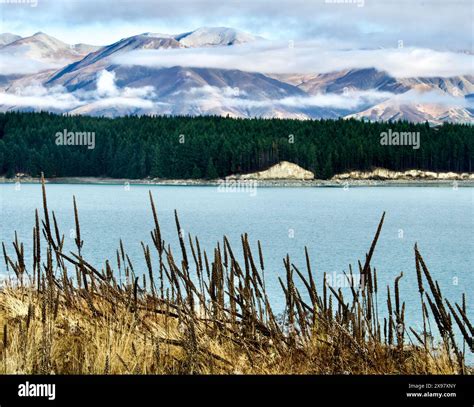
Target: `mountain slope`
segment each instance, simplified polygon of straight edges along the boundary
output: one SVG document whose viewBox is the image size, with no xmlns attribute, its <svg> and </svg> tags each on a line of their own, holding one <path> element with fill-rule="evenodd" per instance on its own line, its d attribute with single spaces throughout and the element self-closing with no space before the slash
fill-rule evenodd
<svg viewBox="0 0 474 407">
<path fill-rule="evenodd" d="M 61 85 L 66 87 L 70 92 L 80 88 L 90 88 L 93 84 L 98 72 L 111 66 L 111 61 L 112 57 L 132 51 L 141 49 L 178 48 L 182 46 L 174 38 L 163 38 L 152 36 L 148 34 L 139 35 L 123 39 L 111 45 L 103 47 L 96 51 L 89 54 L 81 60 L 67 66 L 55 73 L 52 77 L 47 80 L 45 84 L 49 86 L 56 85 Z"/>
<path fill-rule="evenodd" d="M 83 44 L 70 45 L 44 33 L 38 32 L 32 36 L 18 39 L 5 45 L 0 48 L 0 60 L 3 75 L 12 75 L 14 79 L 24 75 L 29 75 L 60 68 L 75 61 L 81 60 L 86 55 L 99 47 Z M 9 87 L 5 82 L 5 87 Z"/>
<path fill-rule="evenodd" d="M 148 108 L 139 108 L 134 114 L 200 115 L 228 115 L 234 117 L 289 117 L 297 119 L 306 119 L 312 117 L 336 117 L 331 112 L 325 109 L 315 109 L 311 112 L 304 112 L 300 109 L 279 106 L 272 101 L 286 97 L 304 97 L 305 93 L 296 87 L 283 83 L 259 73 L 251 73 L 234 70 L 227 70 L 177 67 L 158 69 L 139 67 L 112 66 L 108 67 L 115 76 L 115 84 L 121 88 L 127 87 L 137 89 L 153 88 L 153 106 Z M 111 116 L 101 102 L 78 108 L 72 113 Z M 121 106 L 122 110 L 131 114 L 131 106 Z M 93 88 L 97 82 L 93 81 L 86 88 Z"/>
<path fill-rule="evenodd" d="M 4 46 L 18 40 L 22 38 L 21 36 L 9 33 L 4 33 L 0 34 L 0 47 Z"/>
<path fill-rule="evenodd" d="M 74 90 L 90 84 L 91 75 L 94 76 L 94 72 L 107 68 L 112 65 L 112 58 L 128 52 L 139 50 L 149 50 L 194 47 L 229 46 L 257 40 L 259 38 L 250 34 L 229 28 L 221 27 L 203 27 L 191 32 L 172 36 L 165 34 L 146 33 L 126 38 L 110 45 L 102 48 L 88 55 L 82 60 L 76 63 L 70 65 L 59 71 L 47 81 L 47 85 L 61 84 L 70 90 Z M 141 67 L 133 67 L 133 69 L 141 70 Z"/>
<path fill-rule="evenodd" d="M 461 123 L 470 123 L 474 122 L 474 116 L 468 108 L 460 106 L 451 106 L 441 103 L 417 103 L 416 98 L 420 97 L 419 93 L 417 89 L 413 89 L 403 94 L 401 98 L 396 96 L 360 112 L 346 116 L 349 118 L 363 119 L 373 121 L 383 121 L 406 120 L 412 122 L 422 122 L 427 121 L 433 124 L 440 124 L 444 122 Z M 409 103 L 411 96 L 415 101 Z M 442 96 L 442 91 L 437 92 Z"/>
<path fill-rule="evenodd" d="M 0 51 L 2 54 L 9 53 L 38 60 L 69 61 L 81 59 L 90 52 L 98 48 L 97 47 L 85 44 L 69 45 L 53 37 L 41 32 L 38 32 L 30 37 L 20 38 L 15 41 L 10 42 L 6 45 L 2 47 Z"/>
<path fill-rule="evenodd" d="M 223 46 L 227 46 L 246 43 L 256 41 L 260 38 L 244 32 L 230 28 L 222 27 L 203 27 L 191 32 L 175 36 L 175 39 L 180 42 L 183 46 L 190 47 L 200 47 Z"/>
</svg>

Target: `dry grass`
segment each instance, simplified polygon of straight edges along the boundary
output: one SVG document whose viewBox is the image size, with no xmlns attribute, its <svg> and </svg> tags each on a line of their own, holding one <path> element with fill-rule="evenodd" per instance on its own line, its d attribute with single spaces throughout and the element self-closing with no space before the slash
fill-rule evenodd
<svg viewBox="0 0 474 407">
<path fill-rule="evenodd" d="M 443 299 L 438 283 L 434 280 L 415 246 L 416 269 L 425 328 L 421 333 L 405 326 L 405 306 L 399 291 L 400 274 L 392 287 L 383 288 L 388 292 L 388 316 L 379 318 L 377 275 L 370 262 L 384 221 L 383 215 L 364 263 L 358 263 L 362 284 L 352 289 L 350 299 L 343 298 L 343 292 L 324 285 L 323 293 L 318 293 L 307 250 L 305 272 L 285 258 L 286 279 L 279 279 L 287 302 L 283 315 L 275 316 L 266 293 L 264 260 L 259 242 L 255 256 L 246 235 L 242 236 L 243 259 L 239 261 L 226 238 L 214 249 L 212 256 L 201 250 L 198 238 L 180 236 L 180 257 L 176 257 L 162 238 L 157 213 L 150 193 L 150 200 L 155 226 L 151 234 L 153 246 L 142 244 L 148 270 L 135 271 L 121 244 L 114 263 L 106 261 L 102 270 L 97 270 L 83 258 L 78 210 L 74 199 L 76 230 L 76 253 L 63 253 L 64 237 L 60 232 L 54 214 L 49 212 L 43 182 L 43 217 L 37 213 L 33 233 L 34 261 L 31 269 L 26 268 L 23 245 L 16 239 L 13 243 L 14 256 L 10 257 L 4 244 L 3 249 L 6 268 L 15 274 L 0 291 L 0 373 L 67 374 L 301 374 L 447 374 L 472 373 L 466 368 L 463 348 L 472 346 L 473 328 L 466 315 L 465 297 L 460 304 L 452 304 Z M 460 329 L 465 344 L 457 344 L 454 329 Z M 431 328 L 438 330 L 440 341 L 433 344 Z M 177 232 L 182 229 L 176 214 Z"/>
</svg>

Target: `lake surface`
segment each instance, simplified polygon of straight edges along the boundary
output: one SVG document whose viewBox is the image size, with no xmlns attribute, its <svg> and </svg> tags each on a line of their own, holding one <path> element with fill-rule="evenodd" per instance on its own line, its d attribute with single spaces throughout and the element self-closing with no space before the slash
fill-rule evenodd
<svg viewBox="0 0 474 407">
<path fill-rule="evenodd" d="M 256 248 L 257 240 L 261 240 L 265 261 L 265 274 L 269 296 L 276 310 L 282 310 L 284 304 L 277 276 L 284 275 L 283 258 L 288 252 L 292 261 L 301 271 L 305 269 L 304 246 L 308 246 L 313 269 L 321 286 L 323 271 L 337 280 L 351 263 L 357 271 L 357 260 L 365 258 L 382 213 L 386 211 L 385 223 L 372 262 L 377 270 L 379 282 L 379 305 L 382 312 L 386 311 L 385 300 L 386 287 L 402 270 L 405 274 L 400 283 L 401 297 L 406 303 L 406 320 L 414 326 L 419 326 L 419 304 L 413 247 L 416 242 L 434 278 L 438 280 L 444 295 L 453 301 L 460 302 L 462 291 L 467 294 L 468 316 L 474 318 L 474 188 L 426 187 L 279 188 L 262 188 L 237 192 L 223 191 L 213 186 L 174 186 L 72 185 L 48 184 L 47 189 L 49 209 L 55 211 L 61 230 L 66 236 L 66 246 L 73 249 L 74 223 L 72 197 L 76 196 L 81 224 L 81 234 L 84 241 L 84 255 L 92 265 L 101 267 L 107 258 L 115 265 L 115 253 L 121 237 L 138 274 L 144 269 L 141 241 L 151 244 L 150 233 L 153 228 L 153 220 L 149 204 L 148 191 L 152 191 L 160 220 L 163 238 L 173 246 L 176 254 L 179 250 L 173 211 L 177 209 L 184 232 L 199 236 L 202 248 L 212 249 L 224 234 L 228 236 L 236 253 L 240 254 L 240 233 L 248 232 L 251 244 Z M 12 184 L 0 184 L 0 240 L 5 241 L 11 253 L 14 230 L 24 243 L 26 253 L 31 254 L 35 207 L 41 209 L 41 189 L 39 184 L 22 184 L 19 189 Z M 0 266 L 0 274 L 6 272 L 2 259 Z"/>
</svg>

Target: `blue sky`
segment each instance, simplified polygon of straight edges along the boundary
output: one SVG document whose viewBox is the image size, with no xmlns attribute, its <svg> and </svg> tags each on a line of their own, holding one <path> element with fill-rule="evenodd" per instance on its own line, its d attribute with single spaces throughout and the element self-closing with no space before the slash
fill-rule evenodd
<svg viewBox="0 0 474 407">
<path fill-rule="evenodd" d="M 400 39 L 405 45 L 438 49 L 473 50 L 473 32 L 474 6 L 471 0 L 351 0 L 346 4 L 336 4 L 336 0 L 186 0 L 5 0 L 0 6 L 0 31 L 27 36 L 40 30 L 69 43 L 81 42 L 100 45 L 107 44 L 128 36 L 144 32 L 181 33 L 203 26 L 226 26 L 241 29 L 270 39 L 283 40 L 305 40 L 322 39 L 350 43 L 356 48 L 395 47 Z M 16 1 L 30 1 L 30 4 L 11 4 Z"/>
</svg>

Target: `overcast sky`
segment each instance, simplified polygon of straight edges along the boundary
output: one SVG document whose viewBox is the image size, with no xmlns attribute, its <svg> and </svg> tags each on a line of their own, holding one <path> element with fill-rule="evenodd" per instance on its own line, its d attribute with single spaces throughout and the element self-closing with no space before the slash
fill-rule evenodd
<svg viewBox="0 0 474 407">
<path fill-rule="evenodd" d="M 346 0 L 348 4 L 336 4 L 338 0 L 122 0 L 2 0 L 0 6 L 1 32 L 9 32 L 25 36 L 42 31 L 70 43 L 82 42 L 99 45 L 111 43 L 125 37 L 144 32 L 178 33 L 189 31 L 202 26 L 226 26 L 241 29 L 270 39 L 291 41 L 323 39 L 351 44 L 354 48 L 395 47 L 401 39 L 406 47 L 425 47 L 443 50 L 472 50 L 474 34 L 474 2 L 470 0 Z M 12 4 L 15 2 L 30 2 L 30 4 Z"/>
</svg>

